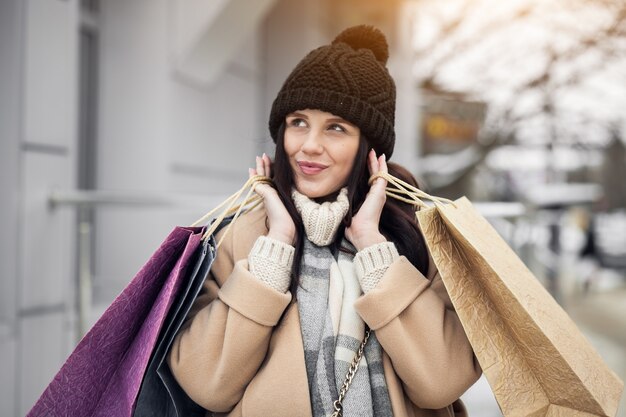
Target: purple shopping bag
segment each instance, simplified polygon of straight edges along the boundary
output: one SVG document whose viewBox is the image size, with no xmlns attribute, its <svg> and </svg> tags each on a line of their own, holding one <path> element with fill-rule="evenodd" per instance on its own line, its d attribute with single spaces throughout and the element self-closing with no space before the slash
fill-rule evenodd
<svg viewBox="0 0 626 417">
<path fill-rule="evenodd" d="M 202 239 L 204 227 L 177 227 L 168 236 L 158 249 L 80 342 L 26 417 L 57 416 L 95 417 L 100 416 L 130 417 L 138 394 L 147 365 L 157 340 L 158 335 L 172 303 L 182 286 L 188 269 L 195 265 Z"/>
</svg>

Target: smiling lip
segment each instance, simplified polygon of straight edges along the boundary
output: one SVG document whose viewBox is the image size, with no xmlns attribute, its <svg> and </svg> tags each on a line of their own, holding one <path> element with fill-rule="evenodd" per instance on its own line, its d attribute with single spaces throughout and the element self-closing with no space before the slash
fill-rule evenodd
<svg viewBox="0 0 626 417">
<path fill-rule="evenodd" d="M 303 173 L 307 175 L 314 175 L 319 173 L 328 167 L 326 165 L 305 161 L 297 161 L 297 163 Z"/>
</svg>

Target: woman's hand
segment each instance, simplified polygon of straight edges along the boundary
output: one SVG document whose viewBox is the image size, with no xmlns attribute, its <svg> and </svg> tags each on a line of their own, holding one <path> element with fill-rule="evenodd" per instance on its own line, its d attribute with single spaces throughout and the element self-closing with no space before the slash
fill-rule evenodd
<svg viewBox="0 0 626 417">
<path fill-rule="evenodd" d="M 385 189 L 387 185 L 387 181 L 382 178 L 378 178 L 373 182 L 364 202 L 352 220 L 350 227 L 346 228 L 345 233 L 346 238 L 353 244 L 358 251 L 375 244 L 385 242 L 386 238 L 380 233 L 379 226 L 380 218 L 386 199 Z M 384 154 L 377 158 L 373 148 L 368 155 L 368 168 L 371 175 L 381 171 L 386 173 L 387 169 L 386 158 Z"/>
<path fill-rule="evenodd" d="M 269 223 L 269 228 L 268 237 L 281 241 L 290 245 L 293 245 L 295 241 L 296 230 L 292 219 L 281 200 L 276 190 L 270 184 L 257 184 L 255 187 L 255 192 L 262 197 L 267 214 Z M 249 168 L 249 177 L 256 175 L 271 177 L 271 159 L 264 153 L 262 157 L 256 157 L 256 168 Z"/>
</svg>

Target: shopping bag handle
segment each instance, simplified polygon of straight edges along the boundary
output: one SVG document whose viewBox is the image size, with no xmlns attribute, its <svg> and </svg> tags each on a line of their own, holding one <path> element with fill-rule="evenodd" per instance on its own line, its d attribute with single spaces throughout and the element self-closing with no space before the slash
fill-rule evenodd
<svg viewBox="0 0 626 417">
<path fill-rule="evenodd" d="M 242 213 L 252 210 L 262 202 L 262 198 L 258 195 L 253 195 L 255 186 L 259 184 L 272 184 L 271 179 L 266 176 L 256 175 L 249 178 L 240 189 L 192 224 L 191 226 L 197 226 L 205 223 L 217 212 L 221 209 L 220 213 L 206 230 L 202 238 L 203 240 L 207 240 L 215 231 L 226 217 L 235 214 L 232 220 L 226 227 L 224 233 L 215 247 L 219 248 L 224 238 L 232 225 Z M 442 204 L 447 203 L 455 206 L 454 202 L 448 199 L 432 196 L 404 181 L 385 172 L 379 172 L 369 177 L 368 184 L 371 185 L 378 177 L 387 180 L 386 195 L 406 203 L 426 208 L 429 206 L 423 200 L 431 201 L 436 204 Z M 248 190 L 241 202 L 237 203 L 246 190 Z"/>
<path fill-rule="evenodd" d="M 379 172 L 373 175 L 369 178 L 368 183 L 370 185 L 378 178 L 382 178 L 386 180 L 388 184 L 385 190 L 387 196 L 413 205 L 425 208 L 430 207 L 423 200 L 432 201 L 435 205 L 447 204 L 451 204 L 456 207 L 455 203 L 451 200 L 440 197 L 432 196 L 416 187 L 386 172 L 379 171 Z"/>
<path fill-rule="evenodd" d="M 230 196 L 223 202 L 196 221 L 190 226 L 196 226 L 206 223 L 218 210 L 222 209 L 221 213 L 219 214 L 205 232 L 202 239 L 207 240 L 213 234 L 225 217 L 235 213 L 232 220 L 225 229 L 224 233 L 215 247 L 219 248 L 230 227 L 236 220 L 242 212 L 251 210 L 256 207 L 261 203 L 262 199 L 259 195 L 252 195 L 257 184 L 271 184 L 271 178 L 264 176 L 256 175 L 249 178 L 243 186 L 236 192 Z M 244 193 L 247 188 L 249 190 L 242 201 L 238 203 L 237 202 Z"/>
</svg>

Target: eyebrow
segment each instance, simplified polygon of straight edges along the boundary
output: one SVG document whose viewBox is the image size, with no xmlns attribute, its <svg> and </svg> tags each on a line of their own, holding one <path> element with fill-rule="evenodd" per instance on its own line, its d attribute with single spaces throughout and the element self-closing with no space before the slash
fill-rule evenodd
<svg viewBox="0 0 626 417">
<path fill-rule="evenodd" d="M 289 113 L 286 117 L 298 117 L 308 119 L 308 117 L 304 114 L 296 112 L 291 112 L 293 113 Z"/>
<path fill-rule="evenodd" d="M 348 126 L 352 128 L 357 128 L 357 126 L 350 122 L 344 119 L 339 117 L 334 117 L 336 118 L 331 118 L 327 120 L 327 122 L 332 123 L 340 123 Z"/>
<path fill-rule="evenodd" d="M 342 118 L 336 117 L 338 118 L 331 118 L 326 121 L 339 122 L 344 123 L 350 125 L 352 125 L 352 123 L 351 123 L 346 120 Z"/>
</svg>

